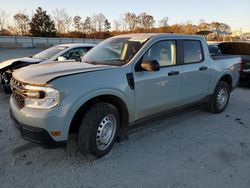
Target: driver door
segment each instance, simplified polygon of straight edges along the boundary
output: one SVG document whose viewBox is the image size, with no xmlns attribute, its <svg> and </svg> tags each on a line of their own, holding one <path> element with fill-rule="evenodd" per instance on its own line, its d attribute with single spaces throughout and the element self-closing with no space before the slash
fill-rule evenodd
<svg viewBox="0 0 250 188">
<path fill-rule="evenodd" d="M 181 98 L 181 65 L 178 63 L 179 61 L 177 49 L 177 41 L 173 40 L 166 40 L 157 42 L 151 46 L 143 56 L 142 61 L 148 61 L 157 60 L 160 65 L 160 71 L 138 71 L 134 73 L 135 89 L 135 118 L 139 119 L 146 116 L 179 106 L 179 102 Z"/>
</svg>

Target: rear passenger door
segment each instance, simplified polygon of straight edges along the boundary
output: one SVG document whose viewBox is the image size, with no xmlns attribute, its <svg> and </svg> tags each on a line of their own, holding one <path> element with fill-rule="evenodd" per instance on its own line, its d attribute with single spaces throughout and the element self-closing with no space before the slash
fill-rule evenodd
<svg viewBox="0 0 250 188">
<path fill-rule="evenodd" d="M 183 64 L 182 69 L 182 97 L 183 103 L 187 104 L 190 103 L 197 101 L 205 97 L 208 93 L 209 83 L 210 79 L 210 75 L 209 62 L 205 59 L 201 41 L 199 40 L 182 40 L 182 49 L 183 53 L 182 64 Z"/>
</svg>

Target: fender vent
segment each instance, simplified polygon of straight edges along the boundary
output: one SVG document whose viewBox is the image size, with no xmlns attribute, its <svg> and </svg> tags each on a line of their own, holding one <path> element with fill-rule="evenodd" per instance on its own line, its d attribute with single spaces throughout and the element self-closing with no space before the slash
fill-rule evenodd
<svg viewBox="0 0 250 188">
<path fill-rule="evenodd" d="M 128 84 L 131 89 L 133 90 L 134 88 L 134 80 L 133 73 L 127 73 L 126 75 Z"/>
</svg>

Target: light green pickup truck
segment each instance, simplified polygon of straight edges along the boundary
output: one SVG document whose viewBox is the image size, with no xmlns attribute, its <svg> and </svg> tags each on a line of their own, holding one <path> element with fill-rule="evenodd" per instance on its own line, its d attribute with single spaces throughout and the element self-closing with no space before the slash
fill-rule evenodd
<svg viewBox="0 0 250 188">
<path fill-rule="evenodd" d="M 10 113 L 15 126 L 19 129 L 23 138 L 35 142 L 49 145 L 67 142 L 70 133 L 77 132 L 80 151 L 85 155 L 99 158 L 106 154 L 112 147 L 116 138 L 122 130 L 143 120 L 160 113 L 180 108 L 187 105 L 202 102 L 206 104 L 208 110 L 215 113 L 221 113 L 227 105 L 230 97 L 230 93 L 238 83 L 240 58 L 223 56 L 214 60 L 210 58 L 206 41 L 201 36 L 189 35 L 161 34 L 129 34 L 110 38 L 104 41 L 87 53 L 82 62 L 69 62 L 34 65 L 14 71 L 11 83 L 13 93 L 10 99 Z"/>
</svg>

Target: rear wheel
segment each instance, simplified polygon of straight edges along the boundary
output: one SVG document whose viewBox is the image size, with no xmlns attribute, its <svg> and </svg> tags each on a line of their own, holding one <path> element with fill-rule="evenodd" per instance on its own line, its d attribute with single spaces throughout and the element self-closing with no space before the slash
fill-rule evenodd
<svg viewBox="0 0 250 188">
<path fill-rule="evenodd" d="M 78 143 L 80 151 L 88 158 L 91 159 L 95 158 L 99 158 L 103 156 L 109 152 L 113 145 L 120 127 L 120 119 L 118 111 L 115 106 L 108 103 L 98 103 L 93 105 L 83 118 L 81 125 L 79 129 L 78 138 Z"/>
<path fill-rule="evenodd" d="M 230 97 L 230 90 L 229 86 L 226 82 L 222 81 L 220 81 L 217 85 L 213 94 L 210 99 L 208 103 L 207 108 L 210 112 L 217 113 L 223 112 L 226 107 L 229 101 Z"/>
</svg>

